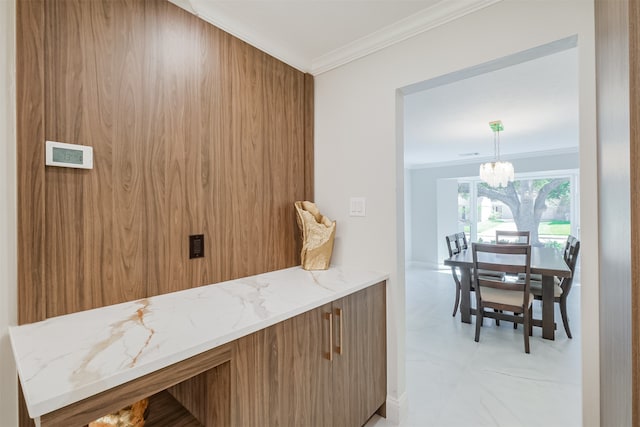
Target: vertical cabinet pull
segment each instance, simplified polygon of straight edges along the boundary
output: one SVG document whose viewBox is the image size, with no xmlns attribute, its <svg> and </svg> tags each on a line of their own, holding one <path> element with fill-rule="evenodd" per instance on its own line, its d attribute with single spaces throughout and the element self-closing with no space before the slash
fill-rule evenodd
<svg viewBox="0 0 640 427">
<path fill-rule="evenodd" d="M 327 354 L 326 352 L 326 356 L 329 361 L 333 361 L 333 316 L 331 312 L 327 312 L 329 313 L 325 313 L 325 317 L 329 322 L 329 350 Z"/>
<path fill-rule="evenodd" d="M 338 331 L 339 335 L 338 340 L 338 345 L 336 349 L 338 354 L 343 354 L 343 309 L 339 308 L 336 308 L 335 313 L 339 320 L 338 326 L 339 330 Z"/>
</svg>

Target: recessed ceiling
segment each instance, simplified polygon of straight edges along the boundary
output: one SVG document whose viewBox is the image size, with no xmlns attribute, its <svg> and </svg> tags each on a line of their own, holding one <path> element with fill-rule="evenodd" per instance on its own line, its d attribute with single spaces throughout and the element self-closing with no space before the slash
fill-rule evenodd
<svg viewBox="0 0 640 427">
<path fill-rule="evenodd" d="M 237 37 L 302 71 L 316 75 L 445 23 L 501 0 L 351 0 L 347 1 L 319 0 L 233 0 L 221 1 L 199 0 L 169 0 L 177 5 Z"/>
<path fill-rule="evenodd" d="M 571 48 L 482 74 L 438 86 L 405 96 L 405 165 L 409 167 L 430 166 L 446 163 L 469 163 L 489 160 L 494 157 L 493 134 L 488 122 L 501 119 L 505 130 L 500 133 L 500 153 L 505 158 L 512 158 L 564 152 L 578 152 L 578 67 L 577 48 Z"/>
</svg>

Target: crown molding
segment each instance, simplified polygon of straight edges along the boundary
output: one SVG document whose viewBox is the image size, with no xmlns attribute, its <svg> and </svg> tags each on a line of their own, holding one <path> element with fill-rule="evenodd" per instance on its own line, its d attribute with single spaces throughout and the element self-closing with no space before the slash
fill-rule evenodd
<svg viewBox="0 0 640 427">
<path fill-rule="evenodd" d="M 232 18 L 222 10 L 217 8 L 214 16 L 203 12 L 203 8 L 199 7 L 200 3 L 207 0 L 168 0 L 170 2 L 203 20 L 281 61 L 302 72 L 308 73 L 310 68 L 309 62 L 303 57 L 291 51 L 280 46 L 276 43 L 253 31 L 253 29 L 239 21 Z"/>
<path fill-rule="evenodd" d="M 323 73 L 434 28 L 473 12 L 503 0 L 467 0 L 461 1 L 443 0 L 432 6 L 348 44 L 340 48 L 314 59 L 308 59 L 255 32 L 252 28 L 232 18 L 221 9 L 216 9 L 216 14 L 204 13 L 205 8 L 199 6 L 204 0 L 168 0 L 173 4 L 193 14 L 228 33 L 303 72 L 315 75 Z M 212 3 L 208 3 L 208 11 Z"/>
<path fill-rule="evenodd" d="M 314 75 L 320 74 L 410 38 L 473 12 L 502 1 L 503 0 L 476 0 L 460 1 L 442 0 L 436 4 L 399 21 L 326 54 L 312 60 L 310 73 Z"/>
</svg>

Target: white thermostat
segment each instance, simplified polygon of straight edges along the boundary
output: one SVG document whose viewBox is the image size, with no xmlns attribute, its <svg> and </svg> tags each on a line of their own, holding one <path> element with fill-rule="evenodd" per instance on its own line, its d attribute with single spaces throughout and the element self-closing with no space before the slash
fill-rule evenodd
<svg viewBox="0 0 640 427">
<path fill-rule="evenodd" d="M 93 152 L 92 147 L 88 146 L 50 141 L 46 141 L 46 157 L 45 164 L 49 166 L 67 167 L 71 168 L 92 169 L 93 167 Z"/>
</svg>

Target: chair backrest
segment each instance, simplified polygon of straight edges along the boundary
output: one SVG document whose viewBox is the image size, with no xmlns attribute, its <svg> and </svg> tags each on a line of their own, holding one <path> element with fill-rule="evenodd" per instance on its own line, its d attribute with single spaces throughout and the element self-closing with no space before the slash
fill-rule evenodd
<svg viewBox="0 0 640 427">
<path fill-rule="evenodd" d="M 461 252 L 461 250 L 467 250 L 467 243 L 466 236 L 464 232 L 457 233 L 446 236 L 446 240 L 449 256 L 450 257 Z"/>
<path fill-rule="evenodd" d="M 567 243 L 564 254 L 565 261 L 572 273 L 572 276 L 569 278 L 563 278 L 560 284 L 563 291 L 563 297 L 566 298 L 571 290 L 572 284 L 574 278 L 575 268 L 577 261 L 578 256 L 580 249 L 580 241 L 570 234 L 567 239 Z"/>
<path fill-rule="evenodd" d="M 466 235 L 464 232 L 463 232 L 456 233 L 456 235 L 458 240 L 458 244 L 461 250 L 465 250 L 468 249 L 468 245 L 466 237 Z"/>
<path fill-rule="evenodd" d="M 563 252 L 563 255 L 565 262 L 569 259 L 570 252 L 572 244 L 575 240 L 576 240 L 574 236 L 568 234 Z"/>
<path fill-rule="evenodd" d="M 522 293 L 522 297 L 519 301 L 522 307 L 526 307 L 530 288 L 531 246 L 522 244 L 488 244 L 472 243 L 472 248 L 474 267 L 474 281 L 476 292 L 479 293 L 478 298 L 485 300 L 482 296 L 481 287 L 499 289 Z M 503 272 L 508 273 L 513 276 L 504 276 Z M 519 275 L 523 279 L 517 279 Z"/>
<path fill-rule="evenodd" d="M 514 231 L 500 230 L 496 230 L 496 244 L 513 244 L 530 245 L 530 231 Z"/>
</svg>

